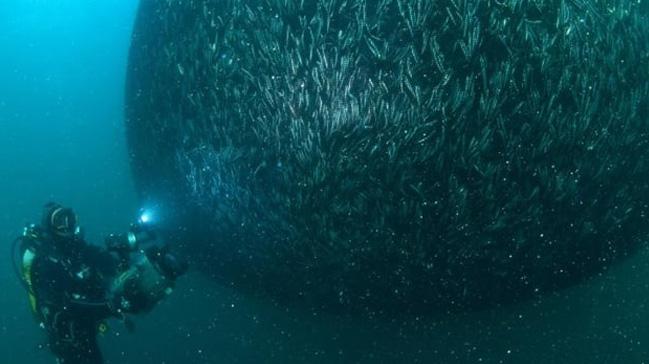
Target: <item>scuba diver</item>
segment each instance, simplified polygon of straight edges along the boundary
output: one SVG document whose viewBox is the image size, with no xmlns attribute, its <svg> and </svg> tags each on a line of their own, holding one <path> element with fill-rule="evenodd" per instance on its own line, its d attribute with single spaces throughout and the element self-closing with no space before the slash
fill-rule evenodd
<svg viewBox="0 0 649 364">
<path fill-rule="evenodd" d="M 110 318 L 122 319 L 128 326 L 130 322 L 126 315 L 148 312 L 172 290 L 176 279 L 187 270 L 187 264 L 169 252 L 168 247 L 152 245 L 144 250 L 141 244 L 156 241 L 156 233 L 142 221 L 132 225 L 127 234 L 111 234 L 106 239 L 106 247 L 102 248 L 90 244 L 85 241 L 77 224 L 77 217 L 73 210 L 55 203 L 47 203 L 44 208 L 41 225 L 28 225 L 21 236 L 15 240 L 12 250 L 15 269 L 27 291 L 32 311 L 41 328 L 45 330 L 48 340 L 48 346 L 60 364 L 100 364 L 104 363 L 97 339 L 98 334 L 107 331 L 106 320 Z"/>
</svg>

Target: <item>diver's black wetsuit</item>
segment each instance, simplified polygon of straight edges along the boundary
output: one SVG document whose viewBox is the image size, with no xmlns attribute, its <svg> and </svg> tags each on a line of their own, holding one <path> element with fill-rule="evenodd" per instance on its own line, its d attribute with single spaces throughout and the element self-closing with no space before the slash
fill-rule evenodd
<svg viewBox="0 0 649 364">
<path fill-rule="evenodd" d="M 47 254 L 41 254 L 34 259 L 31 271 L 32 285 L 37 304 L 36 308 L 47 332 L 50 348 L 57 357 L 60 364 L 100 364 L 104 363 L 97 341 L 98 328 L 103 320 L 114 314 L 106 297 L 108 279 L 112 277 L 117 266 L 117 262 L 111 254 L 94 246 L 89 245 L 81 240 L 47 245 L 57 247 Z"/>
</svg>

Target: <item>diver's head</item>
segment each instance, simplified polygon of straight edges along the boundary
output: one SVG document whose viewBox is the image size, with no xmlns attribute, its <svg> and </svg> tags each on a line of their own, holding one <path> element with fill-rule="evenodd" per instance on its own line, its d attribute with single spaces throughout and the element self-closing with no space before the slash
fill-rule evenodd
<svg viewBox="0 0 649 364">
<path fill-rule="evenodd" d="M 71 208 L 64 207 L 56 203 L 50 202 L 44 206 L 42 226 L 55 240 L 70 240 L 75 238 L 78 231 L 77 222 L 77 216 Z"/>
</svg>

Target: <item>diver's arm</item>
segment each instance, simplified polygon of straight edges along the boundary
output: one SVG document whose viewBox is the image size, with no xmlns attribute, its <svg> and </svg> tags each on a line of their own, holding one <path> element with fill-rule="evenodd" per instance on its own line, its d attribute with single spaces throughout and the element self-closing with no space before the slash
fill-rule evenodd
<svg viewBox="0 0 649 364">
<path fill-rule="evenodd" d="M 117 317 L 121 316 L 118 307 L 119 302 L 117 298 L 113 299 L 110 298 L 89 300 L 84 298 L 67 295 L 65 303 L 68 309 L 79 315 L 88 315 L 96 317 L 106 318 L 112 316 Z M 117 260 L 112 254 L 107 251 L 91 245 L 86 245 L 84 253 L 85 260 L 89 265 L 93 266 L 102 277 L 114 275 L 118 265 Z"/>
<path fill-rule="evenodd" d="M 60 263 L 46 258 L 41 258 L 34 263 L 33 272 L 33 288 L 40 305 L 56 308 L 68 311 L 74 315 L 81 315 L 85 316 L 90 315 L 94 317 L 106 318 L 112 316 L 119 316 L 117 309 L 111 300 L 89 301 L 71 296 L 69 291 L 72 284 L 70 276 Z"/>
</svg>

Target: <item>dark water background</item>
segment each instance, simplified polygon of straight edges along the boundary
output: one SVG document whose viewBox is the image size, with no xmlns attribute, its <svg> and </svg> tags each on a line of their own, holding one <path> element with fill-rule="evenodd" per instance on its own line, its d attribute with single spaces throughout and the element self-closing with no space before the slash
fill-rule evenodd
<svg viewBox="0 0 649 364">
<path fill-rule="evenodd" d="M 277 307 L 265 300 L 241 296 L 232 288 L 221 287 L 192 272 L 180 281 L 176 292 L 152 313 L 137 320 L 137 331 L 129 335 L 117 322 L 101 341 L 109 363 L 357 363 L 649 363 L 649 253 L 643 252 L 584 284 L 534 302 L 469 314 L 439 314 L 432 317 L 400 317 L 369 320 L 303 312 L 298 309 Z M 55 362 L 46 350 L 38 348 L 44 338 L 29 312 L 26 298 L 10 268 L 9 245 L 24 224 L 37 218 L 43 203 L 53 199 L 76 208 L 90 240 L 99 243 L 104 235 L 125 229 L 138 207 L 130 176 L 122 122 L 124 81 L 129 39 L 137 2 L 124 0 L 0 0 L 0 202 L 0 235 L 2 239 L 0 274 L 0 363 L 35 364 Z"/>
</svg>

